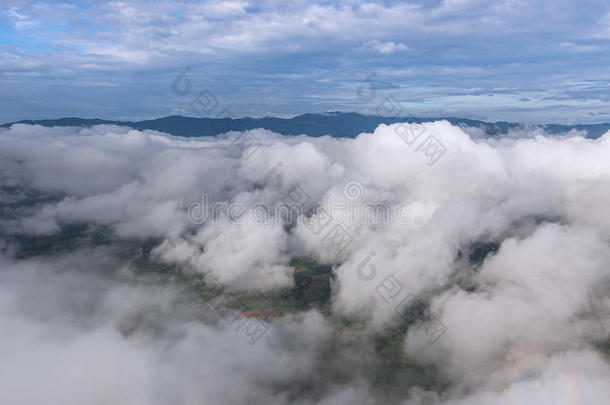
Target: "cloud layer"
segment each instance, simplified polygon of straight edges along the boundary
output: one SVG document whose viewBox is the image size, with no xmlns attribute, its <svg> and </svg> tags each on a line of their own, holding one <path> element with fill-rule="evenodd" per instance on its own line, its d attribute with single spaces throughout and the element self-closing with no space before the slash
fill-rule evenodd
<svg viewBox="0 0 610 405">
<path fill-rule="evenodd" d="M 287 137 L 264 130 L 233 132 L 217 138 L 183 138 L 120 127 L 54 128 L 20 125 L 0 130 L 0 189 L 2 242 L 0 296 L 2 394 L 7 402 L 36 403 L 40 401 L 86 403 L 106 398 L 128 403 L 244 403 L 400 403 L 409 404 L 514 403 L 600 404 L 608 394 L 610 371 L 604 348 L 610 336 L 610 224 L 606 210 L 610 187 L 610 133 L 592 141 L 576 133 L 560 137 L 522 131 L 503 138 L 470 137 L 471 130 L 442 122 L 383 125 L 354 139 Z M 293 285 L 291 259 L 306 257 L 333 266 L 331 312 L 324 315 L 315 310 L 278 318 L 269 334 L 253 345 L 231 325 L 202 322 L 180 287 L 152 282 L 134 269 L 128 246 L 140 248 L 148 242 L 154 263 L 175 266 L 184 272 L 215 277 L 232 294 L 278 292 Z M 86 233 L 77 247 L 38 255 L 25 254 L 30 241 L 63 236 L 67 229 L 82 225 L 107 231 L 109 240 L 102 246 Z M 346 333 L 338 324 L 361 324 L 357 333 Z M 389 334 L 397 339 L 394 343 L 375 343 Z M 392 362 L 379 353 L 393 349 Z M 396 373 L 397 362 L 405 374 Z"/>
</svg>

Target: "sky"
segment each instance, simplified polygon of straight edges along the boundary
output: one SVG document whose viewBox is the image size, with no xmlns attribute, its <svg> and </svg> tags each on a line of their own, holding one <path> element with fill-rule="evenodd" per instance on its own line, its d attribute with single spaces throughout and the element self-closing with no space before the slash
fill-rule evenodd
<svg viewBox="0 0 610 405">
<path fill-rule="evenodd" d="M 494 121 L 577 123 L 610 122 L 610 52 L 610 2 L 599 0 L 492 0 L 386 1 L 173 1 L 43 2 L 7 0 L 0 7 L 0 123 L 26 119 L 72 117 L 139 120 L 178 114 L 188 116 L 292 116 L 308 112 L 345 111 L 431 117 L 454 116 Z"/>
</svg>

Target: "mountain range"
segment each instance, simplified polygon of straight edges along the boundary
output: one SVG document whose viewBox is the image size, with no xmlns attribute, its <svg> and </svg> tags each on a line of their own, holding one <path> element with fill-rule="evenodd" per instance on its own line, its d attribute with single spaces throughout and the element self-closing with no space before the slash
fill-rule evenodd
<svg viewBox="0 0 610 405">
<path fill-rule="evenodd" d="M 185 137 L 212 136 L 234 130 L 238 131 L 259 128 L 263 128 L 286 135 L 296 135 L 305 134 L 316 137 L 326 135 L 352 138 L 363 132 L 371 132 L 381 123 L 389 124 L 399 122 L 421 122 L 445 119 L 455 125 L 481 128 L 487 134 L 491 136 L 505 134 L 509 131 L 526 127 L 522 124 L 510 122 L 488 122 L 470 119 L 449 117 L 427 118 L 405 117 L 383 117 L 344 112 L 327 112 L 325 113 L 309 113 L 289 118 L 268 117 L 258 118 L 200 118 L 175 115 L 145 121 L 119 121 L 98 119 L 66 118 L 38 120 L 24 120 L 0 125 L 0 127 L 8 127 L 17 123 L 47 126 L 68 126 L 87 127 L 104 124 L 126 126 L 139 130 L 154 130 Z M 552 134 L 559 134 L 575 130 L 586 131 L 588 138 L 597 138 L 610 130 L 610 123 L 595 124 L 565 125 L 553 124 L 537 125 Z"/>
</svg>

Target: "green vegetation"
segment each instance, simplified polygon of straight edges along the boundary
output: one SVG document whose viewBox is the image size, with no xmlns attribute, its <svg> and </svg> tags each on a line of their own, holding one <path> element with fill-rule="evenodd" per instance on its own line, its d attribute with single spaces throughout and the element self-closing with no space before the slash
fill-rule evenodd
<svg viewBox="0 0 610 405">
<path fill-rule="evenodd" d="M 610 339 L 606 340 L 606 341 L 598 343 L 597 346 L 598 350 L 604 355 L 608 357 L 610 357 Z"/>
<path fill-rule="evenodd" d="M 183 266 L 161 262 L 153 254 L 154 248 L 162 242 L 159 238 L 136 239 L 120 239 L 107 227 L 88 224 L 69 224 L 62 227 L 61 231 L 53 235 L 41 236 L 11 236 L 19 257 L 43 256 L 72 251 L 82 248 L 107 248 L 113 257 L 118 259 L 117 269 L 124 266 L 130 270 L 124 277 L 130 283 L 155 287 L 168 285 L 177 290 L 176 311 L 186 311 L 204 322 L 217 320 L 219 311 L 228 309 L 244 316 L 280 317 L 289 314 L 304 312 L 314 308 L 328 318 L 334 326 L 333 338 L 315 354 L 327 365 L 322 373 L 306 383 L 325 384 L 329 381 L 349 381 L 354 367 L 364 376 L 374 382 L 377 395 L 388 400 L 406 395 L 407 391 L 416 384 L 422 387 L 437 389 L 443 386 L 435 369 L 428 367 L 423 367 L 405 356 L 403 348 L 408 326 L 425 315 L 426 306 L 422 303 L 413 304 L 404 314 L 401 321 L 385 332 L 375 334 L 354 320 L 339 318 L 331 314 L 331 284 L 333 279 L 332 268 L 307 258 L 294 259 L 290 264 L 294 269 L 294 287 L 267 292 L 251 291 L 230 292 L 200 273 L 189 271 Z M 157 324 L 155 316 L 164 316 L 162 310 L 138 313 L 124 321 L 120 326 L 121 332 L 126 335 L 135 333 L 142 328 L 154 329 Z M 352 350 L 363 350 L 369 350 L 360 358 L 353 356 Z M 294 392 L 307 391 L 308 386 L 292 387 Z M 610 342 L 606 342 L 602 350 L 610 354 Z M 346 368 L 345 363 L 354 362 L 353 367 Z M 367 359 L 374 359 L 374 364 L 369 365 Z"/>
<path fill-rule="evenodd" d="M 24 234 L 13 235 L 7 238 L 8 242 L 16 246 L 16 254 L 17 258 L 26 258 L 36 256 L 52 255 L 57 253 L 70 252 L 86 246 L 97 246 L 110 244 L 115 238 L 107 228 L 103 227 L 94 227 L 84 224 L 68 224 L 63 226 L 59 233 L 48 235 L 22 235 Z"/>
</svg>

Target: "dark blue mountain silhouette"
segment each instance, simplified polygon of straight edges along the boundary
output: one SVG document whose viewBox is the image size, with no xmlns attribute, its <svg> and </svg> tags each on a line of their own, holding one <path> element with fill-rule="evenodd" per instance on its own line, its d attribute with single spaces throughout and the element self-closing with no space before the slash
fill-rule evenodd
<svg viewBox="0 0 610 405">
<path fill-rule="evenodd" d="M 178 136 L 192 137 L 205 136 L 213 136 L 233 130 L 238 131 L 259 128 L 263 128 L 286 135 L 296 135 L 305 134 L 316 137 L 326 135 L 352 138 L 363 132 L 372 132 L 380 123 L 413 122 L 423 122 L 444 119 L 455 125 L 481 128 L 490 136 L 505 134 L 511 129 L 523 128 L 522 124 L 507 122 L 487 122 L 476 120 L 450 117 L 426 118 L 369 116 L 356 113 L 330 112 L 321 114 L 311 113 L 305 114 L 290 118 L 278 118 L 274 117 L 254 118 L 247 117 L 235 119 L 229 118 L 201 118 L 178 116 L 170 116 L 152 120 L 138 121 L 114 121 L 98 119 L 66 118 L 43 120 L 26 120 L 0 125 L 0 127 L 8 127 L 16 123 L 20 123 L 47 126 L 70 126 L 87 127 L 103 124 L 108 124 L 126 126 L 140 130 L 155 130 Z M 602 135 L 610 129 L 610 123 L 583 125 L 539 125 L 554 134 L 564 133 L 574 129 L 586 131 L 589 138 L 596 138 Z"/>
</svg>

